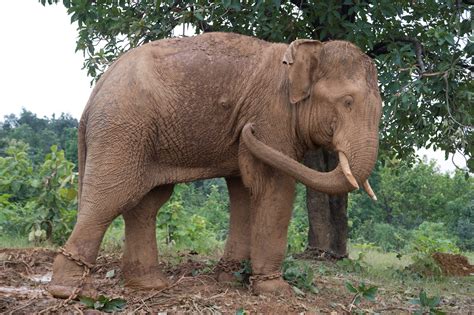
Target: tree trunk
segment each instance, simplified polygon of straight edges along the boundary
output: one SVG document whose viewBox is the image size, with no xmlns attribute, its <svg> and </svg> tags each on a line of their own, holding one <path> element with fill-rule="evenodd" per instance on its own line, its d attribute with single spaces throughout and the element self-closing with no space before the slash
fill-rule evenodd
<svg viewBox="0 0 474 315">
<path fill-rule="evenodd" d="M 331 196 L 307 188 L 307 206 L 309 221 L 308 246 L 308 251 L 315 251 L 320 256 L 332 259 L 340 259 L 347 256 L 348 221 L 347 214 L 347 208 L 348 194 L 336 195 Z M 310 167 L 319 171 L 329 171 L 335 168 L 338 163 L 338 159 L 337 154 L 321 149 L 308 152 L 305 157 L 305 164 Z"/>
</svg>

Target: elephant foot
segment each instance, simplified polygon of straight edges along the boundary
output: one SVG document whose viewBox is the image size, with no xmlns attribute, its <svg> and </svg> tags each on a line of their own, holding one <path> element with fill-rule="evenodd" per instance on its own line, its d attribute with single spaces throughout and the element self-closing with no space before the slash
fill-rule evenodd
<svg viewBox="0 0 474 315">
<path fill-rule="evenodd" d="M 144 290 L 160 290 L 165 288 L 169 286 L 169 283 L 165 275 L 156 267 L 144 272 L 137 272 L 136 270 L 132 271 L 128 268 L 124 268 L 124 276 L 125 280 L 124 285 L 130 288 Z"/>
<path fill-rule="evenodd" d="M 234 273 L 221 271 L 216 273 L 216 277 L 217 281 L 222 283 L 231 282 L 236 282 L 240 280 L 235 276 L 235 274 Z"/>
<path fill-rule="evenodd" d="M 76 299 L 80 296 L 85 296 L 95 298 L 98 296 L 97 290 L 93 288 L 90 277 L 88 272 L 84 272 L 86 267 L 78 265 L 77 263 L 70 258 L 68 258 L 63 254 L 58 254 L 53 265 L 53 274 L 52 279 L 47 288 L 48 292 L 53 296 L 57 298 L 67 299 L 69 298 Z"/>
<path fill-rule="evenodd" d="M 251 288 L 254 294 L 259 295 L 266 295 L 291 296 L 293 295 L 293 291 L 291 287 L 287 282 L 283 280 L 279 274 L 277 278 L 271 278 L 269 279 L 262 275 L 252 276 L 250 279 Z"/>
<path fill-rule="evenodd" d="M 70 286 L 58 284 L 50 284 L 47 289 L 50 294 L 56 298 L 65 299 L 71 298 L 77 300 L 82 296 L 89 297 L 95 299 L 99 296 L 98 291 L 89 285 L 84 285 L 82 288 L 78 289 L 78 286 Z"/>
<path fill-rule="evenodd" d="M 236 274 L 242 269 L 242 262 L 238 260 L 229 260 L 221 259 L 218 263 L 215 268 L 215 272 L 216 278 L 218 282 L 234 282 L 243 281 L 242 277 L 239 278 Z"/>
</svg>

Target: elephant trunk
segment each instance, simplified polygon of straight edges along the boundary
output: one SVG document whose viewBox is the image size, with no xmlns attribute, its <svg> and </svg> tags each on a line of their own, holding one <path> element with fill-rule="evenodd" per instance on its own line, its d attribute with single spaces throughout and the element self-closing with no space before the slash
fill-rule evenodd
<svg viewBox="0 0 474 315">
<path fill-rule="evenodd" d="M 332 171 L 328 172 L 319 172 L 307 167 L 265 144 L 257 139 L 253 134 L 251 124 L 246 124 L 242 131 L 242 138 L 249 151 L 255 156 L 267 164 L 285 173 L 315 190 L 329 194 L 339 194 L 348 192 L 358 188 L 357 181 L 349 181 L 344 173 L 341 163 Z"/>
<path fill-rule="evenodd" d="M 368 181 L 370 175 L 376 162 L 378 150 L 378 137 L 376 133 L 370 137 L 357 137 L 357 134 L 354 140 L 349 142 L 353 144 L 352 149 L 357 148 L 353 151 L 348 151 L 347 154 L 349 161 L 346 157 L 346 155 L 339 151 L 339 159 L 345 174 L 348 179 L 352 176 L 352 178 L 357 179 L 357 183 L 362 185 L 362 186 L 369 196 L 375 201 L 377 199 Z"/>
</svg>

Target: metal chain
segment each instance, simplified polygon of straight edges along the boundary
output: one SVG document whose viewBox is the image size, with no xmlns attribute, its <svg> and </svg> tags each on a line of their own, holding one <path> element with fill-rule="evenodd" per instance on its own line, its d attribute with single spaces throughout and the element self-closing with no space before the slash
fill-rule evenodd
<svg viewBox="0 0 474 315">
<path fill-rule="evenodd" d="M 57 251 L 70 260 L 74 262 L 78 265 L 82 267 L 87 267 L 88 269 L 92 269 L 93 267 L 93 265 L 84 261 L 84 260 L 78 257 L 77 257 L 69 252 L 63 247 L 60 247 Z"/>
<path fill-rule="evenodd" d="M 307 250 L 309 253 L 315 253 L 321 258 L 326 258 L 334 260 L 340 260 L 346 258 L 348 258 L 348 254 L 343 255 L 337 254 L 329 250 L 326 250 L 320 249 L 316 247 L 309 246 L 308 245 Z"/>
<path fill-rule="evenodd" d="M 249 277 L 250 287 L 253 288 L 255 282 L 260 281 L 264 281 L 278 279 L 283 276 L 281 272 L 276 272 L 278 273 L 275 273 L 267 275 L 254 275 Z"/>
<path fill-rule="evenodd" d="M 40 314 L 49 311 L 53 312 L 57 311 L 67 304 L 73 300 L 77 298 L 78 295 L 83 288 L 85 282 L 93 267 L 93 265 L 84 261 L 81 258 L 77 257 L 69 252 L 63 247 L 60 247 L 57 251 L 68 259 L 74 262 L 79 266 L 84 268 L 82 275 L 78 284 L 69 296 L 69 297 L 53 307 L 48 308 L 38 313 Z"/>
<path fill-rule="evenodd" d="M 236 260 L 228 260 L 220 259 L 218 263 L 214 268 L 214 271 L 219 271 L 229 273 L 237 272 L 238 271 L 242 268 L 242 264 L 240 261 Z"/>
</svg>

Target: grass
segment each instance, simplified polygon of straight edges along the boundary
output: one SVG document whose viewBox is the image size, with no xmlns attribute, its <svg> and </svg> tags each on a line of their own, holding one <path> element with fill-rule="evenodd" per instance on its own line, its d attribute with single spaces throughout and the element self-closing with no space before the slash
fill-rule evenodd
<svg viewBox="0 0 474 315">
<path fill-rule="evenodd" d="M 356 281 L 364 281 L 377 285 L 380 289 L 381 294 L 402 299 L 406 299 L 417 296 L 421 290 L 432 296 L 440 296 L 447 299 L 456 299 L 464 297 L 468 300 L 474 293 L 474 285 L 473 276 L 465 277 L 421 277 L 404 269 L 412 263 L 410 254 L 403 255 L 398 259 L 396 253 L 386 253 L 371 249 L 367 249 L 363 251 L 362 265 L 365 267 L 359 272 L 353 272 L 347 276 Z M 357 259 L 361 250 L 354 249 L 350 253 L 350 259 Z M 467 256 L 471 264 L 474 257 L 474 252 L 467 252 L 462 254 Z M 340 268 L 337 267 L 333 272 L 341 272 Z"/>
<path fill-rule="evenodd" d="M 26 248 L 35 247 L 32 243 L 28 241 L 27 237 L 12 236 L 6 235 L 1 235 L 0 238 L 0 248 Z"/>
</svg>

